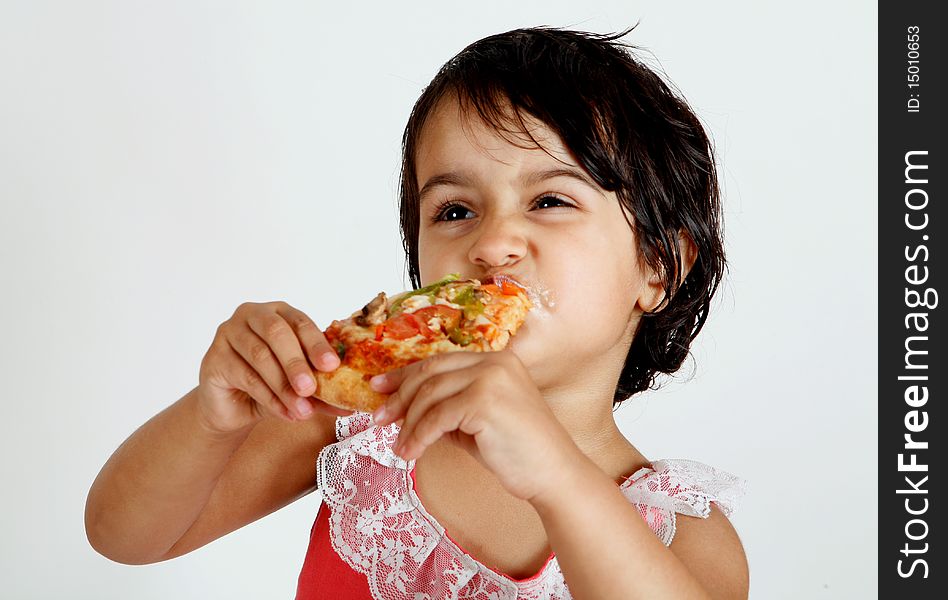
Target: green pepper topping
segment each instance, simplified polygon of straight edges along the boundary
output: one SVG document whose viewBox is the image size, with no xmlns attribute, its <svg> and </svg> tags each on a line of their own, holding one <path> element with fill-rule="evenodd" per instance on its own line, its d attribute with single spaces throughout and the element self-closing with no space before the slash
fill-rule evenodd
<svg viewBox="0 0 948 600">
<path fill-rule="evenodd" d="M 344 359 L 346 349 L 344 345 L 341 341 L 336 341 L 334 345 L 336 351 L 340 359 L 340 360 Z"/>
<path fill-rule="evenodd" d="M 449 339 L 453 342 L 463 347 L 469 344 L 473 340 L 472 336 L 468 333 L 463 331 L 460 328 L 456 327 L 450 331 L 449 335 Z"/>
<path fill-rule="evenodd" d="M 463 311 L 466 319 L 472 320 L 484 312 L 484 305 L 479 301 L 476 300 L 472 303 L 464 306 Z"/>
<path fill-rule="evenodd" d="M 476 297 L 474 284 L 463 288 L 454 296 L 452 302 L 458 305 L 462 308 L 465 318 L 471 320 L 484 311 L 484 304 Z"/>
<path fill-rule="evenodd" d="M 451 273 L 442 279 L 426 286 L 403 294 L 393 299 L 390 308 L 390 313 L 392 317 L 400 312 L 403 301 L 410 297 L 423 294 L 428 295 L 433 300 L 436 293 L 445 285 L 460 278 L 460 273 Z"/>
<path fill-rule="evenodd" d="M 474 301 L 475 300 L 474 293 L 474 286 L 470 285 L 463 288 L 458 292 L 454 299 L 454 303 L 464 306 Z"/>
</svg>

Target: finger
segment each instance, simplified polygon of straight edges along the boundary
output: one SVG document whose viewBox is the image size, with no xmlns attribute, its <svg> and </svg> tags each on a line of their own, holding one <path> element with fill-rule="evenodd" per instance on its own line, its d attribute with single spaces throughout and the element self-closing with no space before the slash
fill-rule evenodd
<svg viewBox="0 0 948 600">
<path fill-rule="evenodd" d="M 462 393 L 443 399 L 420 417 L 406 437 L 403 438 L 404 430 L 400 433 L 397 453 L 406 461 L 417 459 L 429 447 L 445 434 L 457 430 L 467 416 L 467 406 Z"/>
<path fill-rule="evenodd" d="M 322 331 L 306 314 L 287 304 L 278 306 L 277 311 L 290 325 L 296 333 L 311 363 L 319 370 L 329 372 L 340 366 L 341 360 L 336 351 L 329 342 Z"/>
<path fill-rule="evenodd" d="M 429 357 L 422 361 L 409 366 L 398 387 L 398 397 L 408 403 L 412 404 L 420 389 L 431 378 L 444 374 L 452 373 L 469 369 L 483 362 L 486 353 L 464 352 L 453 352 Z"/>
<path fill-rule="evenodd" d="M 315 398 L 307 398 L 312 404 L 315 411 L 335 416 L 347 416 L 351 415 L 356 411 L 349 409 L 344 409 L 327 403 L 314 397 Z"/>
<path fill-rule="evenodd" d="M 469 385 L 471 376 L 465 377 L 463 368 L 455 370 L 437 373 L 428 377 L 420 382 L 413 396 L 409 396 L 412 387 L 407 382 L 399 389 L 390 395 L 383 406 L 384 412 L 376 411 L 377 418 L 373 415 L 376 425 L 384 425 L 401 418 L 408 420 L 408 413 L 410 408 L 415 406 L 415 412 L 424 410 L 439 399 L 453 395 Z"/>
<path fill-rule="evenodd" d="M 465 367 L 483 361 L 482 353 L 455 351 L 431 356 L 376 376 L 370 379 L 370 388 L 382 393 L 391 393 L 398 390 L 407 397 L 414 394 L 416 385 L 421 384 L 419 380 L 438 373 Z M 414 384 L 410 382 L 411 378 L 415 380 Z"/>
<path fill-rule="evenodd" d="M 266 383 L 272 391 L 292 414 L 302 419 L 308 418 L 312 410 L 309 401 L 298 395 L 289 383 L 284 370 L 269 345 L 252 330 L 246 322 L 228 330 L 228 341 L 234 349 Z"/>
<path fill-rule="evenodd" d="M 257 412 L 269 412 L 275 416 L 291 422 L 296 422 L 295 418 L 280 399 L 276 396 L 268 385 L 253 368 L 230 344 L 226 343 L 222 351 L 229 355 L 225 363 L 230 368 L 225 368 L 225 376 L 237 387 L 249 395 L 257 406 Z"/>
<path fill-rule="evenodd" d="M 278 313 L 267 310 L 253 313 L 247 317 L 247 324 L 259 337 L 265 341 L 278 360 L 286 377 L 298 395 L 304 397 L 312 395 L 316 390 L 316 385 L 314 377 L 302 349 L 300 341 L 291 325 Z"/>
<path fill-rule="evenodd" d="M 418 394 L 413 398 L 407 400 L 403 399 L 401 393 L 397 394 L 399 403 L 404 403 L 408 405 L 404 412 L 404 422 L 400 429 L 396 447 L 401 449 L 403 441 L 411 439 L 417 425 L 430 410 L 434 410 L 437 406 L 466 389 L 473 383 L 477 372 L 473 369 L 460 369 L 428 378 L 419 388 Z"/>
</svg>

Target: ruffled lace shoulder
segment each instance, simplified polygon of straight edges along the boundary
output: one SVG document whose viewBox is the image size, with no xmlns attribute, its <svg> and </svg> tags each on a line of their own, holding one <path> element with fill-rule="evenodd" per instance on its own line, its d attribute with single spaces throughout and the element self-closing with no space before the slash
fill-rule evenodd
<svg viewBox="0 0 948 600">
<path fill-rule="evenodd" d="M 670 545 L 676 530 L 676 513 L 708 519 L 711 511 L 711 502 L 715 503 L 725 516 L 733 515 L 746 491 L 746 481 L 727 472 L 696 461 L 681 459 L 664 459 L 653 461 L 651 467 L 643 467 L 620 486 L 624 494 L 637 508 L 651 528 L 666 546 Z"/>
<path fill-rule="evenodd" d="M 415 461 L 404 461 L 391 450 L 400 429 L 394 423 L 381 427 L 373 424 L 370 414 L 358 412 L 336 419 L 337 442 L 326 446 L 317 457 L 317 484 L 330 511 L 330 541 L 337 554 L 356 571 L 366 575 L 371 595 L 377 600 L 429 600 L 441 598 L 462 598 L 475 600 L 568 600 L 571 596 L 554 555 L 534 578 L 517 581 L 474 560 L 447 536 L 442 526 L 428 513 L 416 495 L 410 473 Z M 727 514 L 733 512 L 744 483 L 732 475 L 692 461 L 666 460 L 652 462 L 652 468 L 642 468 L 619 487 L 667 546 L 675 533 L 675 512 L 707 518 L 712 500 Z"/>
</svg>

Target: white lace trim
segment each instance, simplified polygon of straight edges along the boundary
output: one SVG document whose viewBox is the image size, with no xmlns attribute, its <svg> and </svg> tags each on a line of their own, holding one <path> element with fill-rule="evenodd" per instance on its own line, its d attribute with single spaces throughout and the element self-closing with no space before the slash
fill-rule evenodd
<svg viewBox="0 0 948 600">
<path fill-rule="evenodd" d="M 366 575 L 372 596 L 375 600 L 432 600 L 444 598 L 480 600 L 566 600 L 571 598 L 555 555 L 535 577 L 518 582 L 489 568 L 470 557 L 447 536 L 442 526 L 427 512 L 415 493 L 410 474 L 415 462 L 403 460 L 390 450 L 400 430 L 394 423 L 380 428 L 372 423 L 370 414 L 358 412 L 336 420 L 337 442 L 326 446 L 317 457 L 317 484 L 330 511 L 330 541 L 337 554 L 356 571 Z M 643 467 L 620 485 L 621 490 L 667 547 L 676 533 L 675 512 L 705 518 L 710 514 L 710 502 L 714 501 L 726 516 L 733 513 L 746 489 L 746 483 L 733 475 L 695 461 L 679 459 L 654 460 L 651 467 Z"/>
</svg>

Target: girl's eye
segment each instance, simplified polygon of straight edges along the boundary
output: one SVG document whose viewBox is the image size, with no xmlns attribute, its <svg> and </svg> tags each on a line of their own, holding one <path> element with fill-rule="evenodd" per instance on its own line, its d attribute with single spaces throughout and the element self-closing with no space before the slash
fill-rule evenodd
<svg viewBox="0 0 948 600">
<path fill-rule="evenodd" d="M 447 200 L 435 209 L 432 221 L 436 222 L 451 221 L 462 221 L 475 217 L 474 212 L 465 206 L 452 200 Z M 573 204 L 556 196 L 547 194 L 536 199 L 533 203 L 534 208 L 538 209 L 555 208 L 574 208 Z"/>
<path fill-rule="evenodd" d="M 539 197 L 534 205 L 538 208 L 555 208 L 559 206 L 574 206 L 561 198 L 554 196 L 547 195 Z"/>
<path fill-rule="evenodd" d="M 456 221 L 462 219 L 469 219 L 469 215 L 474 214 L 469 210 L 461 205 L 453 202 L 447 202 L 436 210 L 434 218 L 435 221 Z"/>
</svg>

